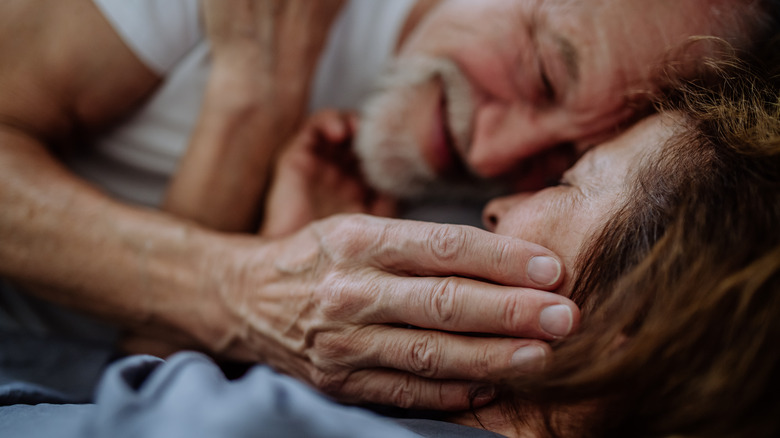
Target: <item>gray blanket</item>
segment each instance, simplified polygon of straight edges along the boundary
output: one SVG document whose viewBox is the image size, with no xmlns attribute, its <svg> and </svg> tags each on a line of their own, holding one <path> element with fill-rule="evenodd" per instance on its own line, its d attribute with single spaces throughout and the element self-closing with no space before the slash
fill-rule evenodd
<svg viewBox="0 0 780 438">
<path fill-rule="evenodd" d="M 203 354 L 189 352 L 178 354 L 166 361 L 150 356 L 132 356 L 111 363 L 114 334 L 110 330 L 61 312 L 7 288 L 0 292 L 0 437 L 8 438 L 173 437 L 307 437 L 324 438 L 375 437 L 379 438 L 436 437 L 498 437 L 490 432 L 436 421 L 412 419 L 398 420 L 387 418 L 365 409 L 340 405 L 293 379 L 276 373 L 267 367 L 255 366 L 237 380 L 228 380 L 220 368 Z"/>
</svg>

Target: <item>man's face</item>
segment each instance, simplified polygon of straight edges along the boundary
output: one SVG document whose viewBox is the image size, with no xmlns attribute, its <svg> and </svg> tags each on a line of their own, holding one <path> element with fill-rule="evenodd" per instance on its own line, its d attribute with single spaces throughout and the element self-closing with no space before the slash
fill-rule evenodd
<svg viewBox="0 0 780 438">
<path fill-rule="evenodd" d="M 654 91 L 653 78 L 672 48 L 682 46 L 691 35 L 716 33 L 719 27 L 734 26 L 711 19 L 709 0 L 653 1 L 613 0 L 446 0 L 429 14 L 400 50 L 396 63 L 381 80 L 379 90 L 365 108 L 357 146 L 370 180 L 379 188 L 400 195 L 419 195 L 436 186 L 433 181 L 444 181 L 443 186 L 461 190 L 454 182 L 504 178 L 504 182 L 532 187 L 545 178 L 555 177 L 589 146 L 617 134 L 617 127 L 634 116 L 638 106 L 630 104 L 634 97 Z M 531 164 L 535 167 L 531 173 L 518 170 Z M 722 10 L 729 5 L 720 5 L 720 15 L 737 12 Z"/>
</svg>

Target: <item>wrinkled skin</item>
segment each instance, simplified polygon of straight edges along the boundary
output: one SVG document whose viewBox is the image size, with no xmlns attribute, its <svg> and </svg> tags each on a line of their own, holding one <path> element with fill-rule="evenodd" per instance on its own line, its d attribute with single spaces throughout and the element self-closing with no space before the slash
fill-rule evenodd
<svg viewBox="0 0 780 438">
<path fill-rule="evenodd" d="M 645 118 L 618 137 L 594 147 L 566 172 L 558 185 L 541 190 L 522 193 L 494 200 L 485 207 L 483 215 L 486 227 L 499 234 L 516 237 L 545 244 L 563 256 L 569 266 L 576 268 L 575 260 L 588 244 L 590 238 L 599 232 L 625 203 L 643 165 L 652 165 L 659 153 L 669 141 L 686 128 L 684 120 L 676 113 L 666 113 Z M 531 409 L 520 416 L 506 415 L 516 406 L 511 399 L 505 398 L 474 413 L 456 414 L 449 420 L 474 427 L 483 427 L 509 437 L 537 436 L 538 431 L 549 429 L 542 421 L 543 416 Z M 578 419 L 591 416 L 594 405 L 587 403 L 581 406 L 567 406 L 565 413 L 551 416 L 558 431 L 583 431 Z M 560 288 L 561 293 L 568 296 L 572 291 L 571 280 Z M 577 276 L 576 270 L 570 278 Z"/>
<path fill-rule="evenodd" d="M 563 0 L 446 0 L 426 16 L 405 40 L 380 90 L 366 107 L 357 146 L 374 186 L 399 195 L 418 195 L 427 191 L 463 193 L 463 183 L 494 179 L 515 189 L 537 189 L 558 177 L 585 150 L 619 133 L 621 128 L 645 112 L 650 97 L 663 83 L 665 66 L 673 64 L 682 77 L 697 75 L 696 68 L 704 56 L 715 55 L 714 46 L 703 41 L 690 45 L 691 36 L 708 35 L 721 37 L 738 47 L 744 44 L 749 31 L 740 20 L 757 14 L 754 1 L 684 0 L 675 2 L 610 0 L 567 1 Z"/>
<path fill-rule="evenodd" d="M 451 277 L 452 273 L 465 277 L 481 277 L 487 274 L 496 283 L 518 286 L 532 281 L 516 268 L 530 263 L 521 254 L 534 246 L 519 240 L 485 233 L 474 228 L 409 222 L 358 215 L 338 216 L 313 223 L 294 235 L 267 246 L 274 264 L 272 274 L 254 267 L 268 264 L 269 253 L 247 249 L 239 272 L 232 271 L 225 279 L 224 304 L 245 326 L 224 341 L 224 350 L 235 357 L 243 353 L 266 352 L 259 358 L 346 401 L 366 400 L 410 407 L 437 406 L 441 409 L 462 409 L 468 406 L 468 395 L 476 386 L 464 380 L 492 381 L 524 371 L 527 364 L 512 363 L 514 353 L 523 347 L 539 347 L 545 355 L 550 350 L 546 343 L 531 339 L 553 340 L 571 331 L 577 322 L 577 311 L 566 298 L 521 287 L 491 286 L 466 278 Z M 542 327 L 541 314 L 550 307 L 568 314 L 569 321 Z M 230 286 L 235 279 L 247 284 L 266 283 L 260 300 L 255 294 L 241 295 L 247 288 Z M 502 333 L 516 338 L 485 338 L 464 336 L 454 332 Z M 478 405 L 490 399 L 484 397 L 477 400 Z"/>
<path fill-rule="evenodd" d="M 42 298 L 118 324 L 128 334 L 204 351 L 227 360 L 263 361 L 326 390 L 339 399 L 439 409 L 464 409 L 470 407 L 469 392 L 483 387 L 485 377 L 523 371 L 523 365 L 511 362 L 518 348 L 535 344 L 547 353 L 545 341 L 569 334 L 578 324 L 578 310 L 567 298 L 547 292 L 560 286 L 566 271 L 555 254 L 541 246 L 471 228 L 390 220 L 358 215 L 338 216 L 315 222 L 284 238 L 267 239 L 249 234 L 221 232 L 237 224 L 214 223 L 185 211 L 161 212 L 122 203 L 83 181 L 62 165 L 53 151 L 64 144 L 86 149 L 82 134 L 98 134 L 127 118 L 160 86 L 162 79 L 144 65 L 127 47 L 89 0 L 0 2 L 0 168 L 0 274 Z M 214 73 L 214 92 L 226 101 L 208 101 L 195 135 L 207 151 L 227 152 L 227 163 L 254 163 L 242 156 L 258 152 L 262 163 L 267 151 L 256 151 L 243 142 L 252 135 L 230 135 L 237 119 L 255 116 L 254 93 L 246 100 L 230 86 L 256 73 L 251 57 L 235 77 Z M 190 202 L 212 213 L 225 211 L 220 202 Z M 477 331 L 504 337 L 474 338 L 456 334 Z M 230 181 L 215 195 L 231 197 Z M 489 386 L 476 401 L 484 403 L 492 396 Z M 175 188 L 168 194 L 178 200 Z"/>
<path fill-rule="evenodd" d="M 303 368 L 287 368 L 296 361 L 286 357 L 277 366 L 348 402 L 378 396 L 386 384 L 399 377 L 404 384 L 395 388 L 388 403 L 419 407 L 427 404 L 421 400 L 431 397 L 444 409 L 460 409 L 460 400 L 479 389 L 478 406 L 490 399 L 492 387 L 461 382 L 478 369 L 479 379 L 489 382 L 540 368 L 550 348 L 546 343 L 524 339 L 485 340 L 441 331 L 482 333 L 508 330 L 520 338 L 553 339 L 572 330 L 574 322 L 554 325 L 557 336 L 541 328 L 541 319 L 533 318 L 549 306 L 576 316 L 563 297 L 497 286 L 491 290 L 481 289 L 476 281 L 440 275 L 452 268 L 467 278 L 487 269 L 499 284 L 521 284 L 531 279 L 511 279 L 519 272 L 511 266 L 527 265 L 529 260 L 505 260 L 513 246 L 524 242 L 484 233 L 471 227 L 449 227 L 445 230 L 434 224 L 398 221 L 364 216 L 337 216 L 305 226 L 295 221 L 299 218 L 316 220 L 321 213 L 342 209 L 367 210 L 381 206 L 367 198 L 362 183 L 352 172 L 355 162 L 342 143 L 352 130 L 352 123 L 338 112 L 326 111 L 314 116 L 281 157 L 272 186 L 262 234 L 286 236 L 292 250 L 275 253 L 277 274 L 294 280 L 268 283 L 283 285 L 279 293 L 262 301 L 262 306 L 236 309 L 237 314 L 259 314 L 267 316 L 243 318 L 249 321 L 272 322 L 279 326 L 270 330 L 259 325 L 257 333 L 283 333 L 281 349 L 257 348 L 264 351 L 295 352 Z M 476 259 L 479 263 L 465 262 L 458 249 L 471 247 L 473 243 L 487 243 L 491 251 Z M 420 239 L 410 239 L 399 231 L 411 225 L 418 229 Z M 301 276 L 313 282 L 314 295 L 298 287 Z M 400 254 L 417 254 L 417 262 L 407 263 Z M 420 376 L 447 380 L 439 387 Z M 242 301 L 231 297 L 224 302 L 232 306 Z M 308 253 L 312 241 L 322 249 Z M 285 315 L 296 315 L 292 320 L 280 319 Z M 407 326 L 437 330 L 410 330 Z M 544 302 L 541 308 L 533 308 L 538 300 Z M 499 353 L 498 345 L 511 354 Z M 267 342 L 267 338 L 259 337 L 256 342 Z M 264 360 L 275 363 L 273 356 Z"/>
</svg>

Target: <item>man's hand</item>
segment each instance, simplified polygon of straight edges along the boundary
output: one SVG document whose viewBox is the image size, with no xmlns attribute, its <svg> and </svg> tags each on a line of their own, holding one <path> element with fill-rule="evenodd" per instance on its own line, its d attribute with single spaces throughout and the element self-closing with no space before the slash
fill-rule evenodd
<svg viewBox="0 0 780 438">
<path fill-rule="evenodd" d="M 264 237 L 275 238 L 287 236 L 316 220 L 340 213 L 362 213 L 380 216 L 392 216 L 395 211 L 394 201 L 372 190 L 363 179 L 357 158 L 352 151 L 351 144 L 357 121 L 353 116 L 333 110 L 319 112 L 310 118 L 303 128 L 293 139 L 280 156 L 265 206 L 265 213 L 260 234 Z"/>
<path fill-rule="evenodd" d="M 186 152 L 168 190 L 163 208 L 167 211 L 217 230 L 250 232 L 255 229 L 259 211 L 275 159 L 281 147 L 294 135 L 305 116 L 313 74 L 332 23 L 344 0 L 203 0 L 203 15 L 211 52 L 212 66 L 199 120 Z"/>
<path fill-rule="evenodd" d="M 245 43 L 253 47 L 259 44 L 265 53 L 276 55 L 276 59 L 283 62 L 287 54 L 275 50 L 280 41 L 288 45 L 284 47 L 292 51 L 291 56 L 301 56 L 303 60 L 308 60 L 312 55 L 317 56 L 327 37 L 331 25 L 343 6 L 345 0 L 202 0 L 203 19 L 208 37 L 216 55 L 220 55 L 236 49 L 241 50 L 240 44 Z M 298 66 L 294 66 L 293 73 L 298 71 Z"/>
<path fill-rule="evenodd" d="M 221 93 L 229 93 L 229 96 L 218 96 L 218 103 L 232 108 L 238 106 L 244 107 L 248 103 L 265 111 L 267 119 L 277 121 L 276 131 L 285 131 L 288 136 L 304 116 L 313 74 L 329 34 L 331 27 L 345 0 L 202 0 L 203 17 L 213 60 L 213 81 Z"/>
<path fill-rule="evenodd" d="M 476 404 L 486 403 L 493 396 L 491 382 L 542 367 L 551 350 L 544 341 L 568 335 L 578 323 L 578 308 L 567 298 L 538 289 L 553 290 L 563 279 L 563 270 L 553 253 L 537 245 L 473 228 L 378 218 L 360 215 L 347 215 L 316 222 L 291 237 L 270 243 L 261 250 L 250 244 L 245 251 L 228 250 L 219 256 L 226 270 L 214 281 L 224 308 L 233 316 L 233 331 L 221 335 L 212 350 L 232 357 L 269 363 L 280 371 L 300 378 L 343 401 L 380 403 L 406 407 L 452 410 L 469 408 L 472 395 Z M 487 338 L 474 333 L 496 335 Z"/>
</svg>

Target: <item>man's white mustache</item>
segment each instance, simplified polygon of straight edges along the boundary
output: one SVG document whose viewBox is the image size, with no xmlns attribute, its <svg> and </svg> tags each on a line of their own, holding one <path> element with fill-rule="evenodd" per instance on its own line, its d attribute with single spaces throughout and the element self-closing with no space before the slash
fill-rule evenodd
<svg viewBox="0 0 780 438">
<path fill-rule="evenodd" d="M 356 142 L 356 151 L 362 160 L 367 179 L 380 190 L 402 197 L 451 197 L 484 198 L 486 193 L 495 194 L 503 191 L 486 187 L 483 182 L 466 171 L 460 181 L 437 181 L 437 175 L 428 166 L 422 155 L 421 148 L 405 128 L 404 116 L 411 109 L 409 100 L 415 88 L 433 81 L 439 81 L 444 95 L 446 127 L 459 161 L 463 161 L 472 138 L 475 104 L 471 85 L 467 77 L 455 63 L 446 59 L 426 57 L 415 57 L 394 61 L 378 81 L 376 90 L 363 109 L 363 120 Z"/>
</svg>

